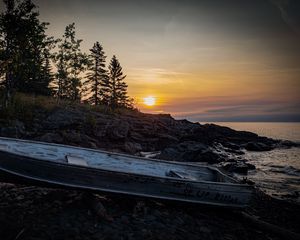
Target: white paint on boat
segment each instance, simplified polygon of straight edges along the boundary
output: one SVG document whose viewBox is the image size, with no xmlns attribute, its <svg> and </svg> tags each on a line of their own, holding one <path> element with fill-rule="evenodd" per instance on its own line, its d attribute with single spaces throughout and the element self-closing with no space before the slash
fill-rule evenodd
<svg viewBox="0 0 300 240">
<path fill-rule="evenodd" d="M 23 140 L 4 138 L 0 138 L 0 146 L 4 151 L 18 155 L 46 161 L 51 161 L 74 165 L 89 166 L 87 167 L 102 169 L 112 171 L 124 172 L 159 177 L 172 177 L 179 178 L 184 175 L 185 175 L 184 179 L 207 181 L 217 181 L 216 178 L 217 172 L 207 167 L 203 167 L 181 164 L 174 164 L 173 162 L 157 161 L 153 164 L 155 160 L 130 156 L 102 151 L 74 147 L 47 143 L 43 143 Z M 169 171 L 176 173 L 185 173 L 183 174 L 171 175 Z"/>
<path fill-rule="evenodd" d="M 76 188 L 76 189 L 93 190 L 158 198 L 230 207 L 245 207 L 250 200 L 253 188 L 249 185 L 241 184 L 222 173 L 218 169 L 205 166 L 151 159 L 90 149 L 55 144 L 6 138 L 0 138 L 0 175 L 4 181 L 21 182 L 29 182 L 31 184 L 45 184 Z"/>
<path fill-rule="evenodd" d="M 66 158 L 68 163 L 71 164 L 81 166 L 88 166 L 88 164 L 86 160 L 77 156 L 67 155 Z"/>
</svg>

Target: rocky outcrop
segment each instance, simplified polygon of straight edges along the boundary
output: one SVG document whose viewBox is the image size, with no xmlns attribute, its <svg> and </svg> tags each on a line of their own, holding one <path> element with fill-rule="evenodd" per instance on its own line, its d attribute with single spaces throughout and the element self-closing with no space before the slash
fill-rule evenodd
<svg viewBox="0 0 300 240">
<path fill-rule="evenodd" d="M 41 109 L 37 109 L 32 113 L 33 119 L 32 124 L 24 124 L 22 119 L 15 119 L 9 122 L 0 119 L 0 135 L 2 136 L 32 139 L 47 142 L 73 145 L 91 148 L 98 148 L 113 151 L 139 155 L 143 152 L 161 152 L 156 157 L 162 159 L 171 161 L 194 162 L 205 162 L 210 164 L 214 164 L 222 162 L 227 163 L 222 165 L 227 170 L 238 172 L 245 172 L 253 166 L 239 161 L 245 150 L 252 151 L 268 151 L 278 147 L 286 147 L 295 146 L 293 142 L 275 140 L 265 137 L 261 137 L 254 133 L 242 131 L 236 131 L 232 129 L 212 124 L 208 124 L 202 125 L 198 123 L 193 123 L 186 120 L 176 120 L 168 114 L 146 114 L 136 111 L 128 111 L 124 113 L 109 113 L 94 111 L 88 108 L 79 106 L 75 107 L 67 106 L 69 107 L 58 107 L 49 113 Z"/>
<path fill-rule="evenodd" d="M 172 161 L 191 162 L 206 162 L 210 164 L 217 163 L 220 161 L 220 156 L 215 152 L 213 148 L 205 144 L 191 141 L 190 142 L 186 141 L 180 143 L 164 149 L 159 156 L 159 158 Z"/>
<path fill-rule="evenodd" d="M 206 208 L 148 199 L 128 197 L 108 194 L 90 198 L 90 194 L 79 192 L 0 183 L 0 233 L 1 239 L 167 239 L 224 239 L 263 239 L 267 238 L 277 239 L 281 238 L 267 230 L 246 224 L 247 220 L 240 215 L 234 214 L 218 209 Z M 210 124 L 204 125 L 183 120 L 175 120 L 169 115 L 155 115 L 132 112 L 120 114 L 113 114 L 94 111 L 84 108 L 68 108 L 57 108 L 51 112 L 41 112 L 37 109 L 33 112 L 34 118 L 30 124 L 23 119 L 15 119 L 8 121 L 0 118 L 0 136 L 4 136 L 37 140 L 47 142 L 102 149 L 149 157 L 154 157 L 172 161 L 195 162 L 205 162 L 216 165 L 230 172 L 245 174 L 255 167 L 243 159 L 244 151 L 265 151 L 278 147 L 289 147 L 300 146 L 295 143 L 264 138 L 248 132 L 239 132 L 228 128 Z M 299 205 L 273 199 L 257 191 L 253 197 L 250 207 L 244 211 L 279 226 L 299 232 Z M 244 181 L 250 182 L 245 177 Z"/>
<path fill-rule="evenodd" d="M 266 144 L 261 142 L 247 142 L 249 143 L 245 144 L 245 149 L 249 151 L 269 151 L 275 148 L 275 146 L 271 144 L 271 145 Z"/>
</svg>

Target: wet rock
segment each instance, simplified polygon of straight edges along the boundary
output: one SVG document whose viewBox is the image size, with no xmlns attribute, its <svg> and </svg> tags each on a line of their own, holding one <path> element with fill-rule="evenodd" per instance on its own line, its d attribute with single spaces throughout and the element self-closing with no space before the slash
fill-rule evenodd
<svg viewBox="0 0 300 240">
<path fill-rule="evenodd" d="M 226 152 L 235 154 L 239 155 L 243 155 L 246 153 L 240 150 L 238 150 L 226 148 L 227 149 L 224 149 Z"/>
<path fill-rule="evenodd" d="M 242 148 L 238 145 L 230 142 L 225 142 L 221 144 L 223 145 L 223 146 L 229 149 L 234 150 L 239 150 Z"/>
<path fill-rule="evenodd" d="M 273 147 L 275 146 L 264 144 L 266 143 L 258 142 L 249 142 L 245 145 L 245 149 L 249 151 L 269 151 L 275 148 Z"/>
<path fill-rule="evenodd" d="M 227 171 L 229 172 L 233 172 L 243 174 L 247 174 L 248 172 L 248 170 L 252 170 L 255 169 L 255 166 L 249 163 L 241 162 L 242 161 L 237 161 L 235 162 L 226 162 L 221 164 L 221 167 Z"/>
<path fill-rule="evenodd" d="M 255 165 L 254 165 L 250 163 L 245 163 L 248 167 L 249 170 L 255 170 L 256 169 Z"/>
</svg>

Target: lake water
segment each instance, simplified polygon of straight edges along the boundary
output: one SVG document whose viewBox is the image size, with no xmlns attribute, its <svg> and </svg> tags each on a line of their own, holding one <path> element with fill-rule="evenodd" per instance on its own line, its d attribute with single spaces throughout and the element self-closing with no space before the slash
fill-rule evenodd
<svg viewBox="0 0 300 240">
<path fill-rule="evenodd" d="M 300 148 L 293 148 L 289 149 L 277 149 L 266 152 L 246 152 L 245 157 L 256 166 L 256 170 L 250 171 L 247 177 L 255 182 L 263 190 L 269 194 L 279 197 L 293 199 L 300 202 Z M 229 122 L 218 122 L 217 125 L 226 126 L 236 130 L 250 131 L 262 136 L 266 136 L 271 138 L 289 140 L 296 142 L 300 142 L 300 123 L 249 123 L 241 122 L 243 123 Z"/>
</svg>

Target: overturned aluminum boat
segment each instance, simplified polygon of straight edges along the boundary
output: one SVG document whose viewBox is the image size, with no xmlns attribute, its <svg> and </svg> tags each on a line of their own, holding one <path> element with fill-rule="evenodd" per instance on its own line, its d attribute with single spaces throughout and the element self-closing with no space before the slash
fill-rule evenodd
<svg viewBox="0 0 300 240">
<path fill-rule="evenodd" d="M 245 207 L 249 201 L 253 191 L 253 187 L 245 184 L 240 184 L 235 180 L 224 174 L 214 167 L 203 166 L 143 158 L 90 149 L 54 144 L 0 137 L 0 181 L 25 183 L 35 185 L 43 185 L 55 187 L 63 187 L 104 192 L 117 193 L 131 195 L 196 203 L 230 207 Z"/>
</svg>

